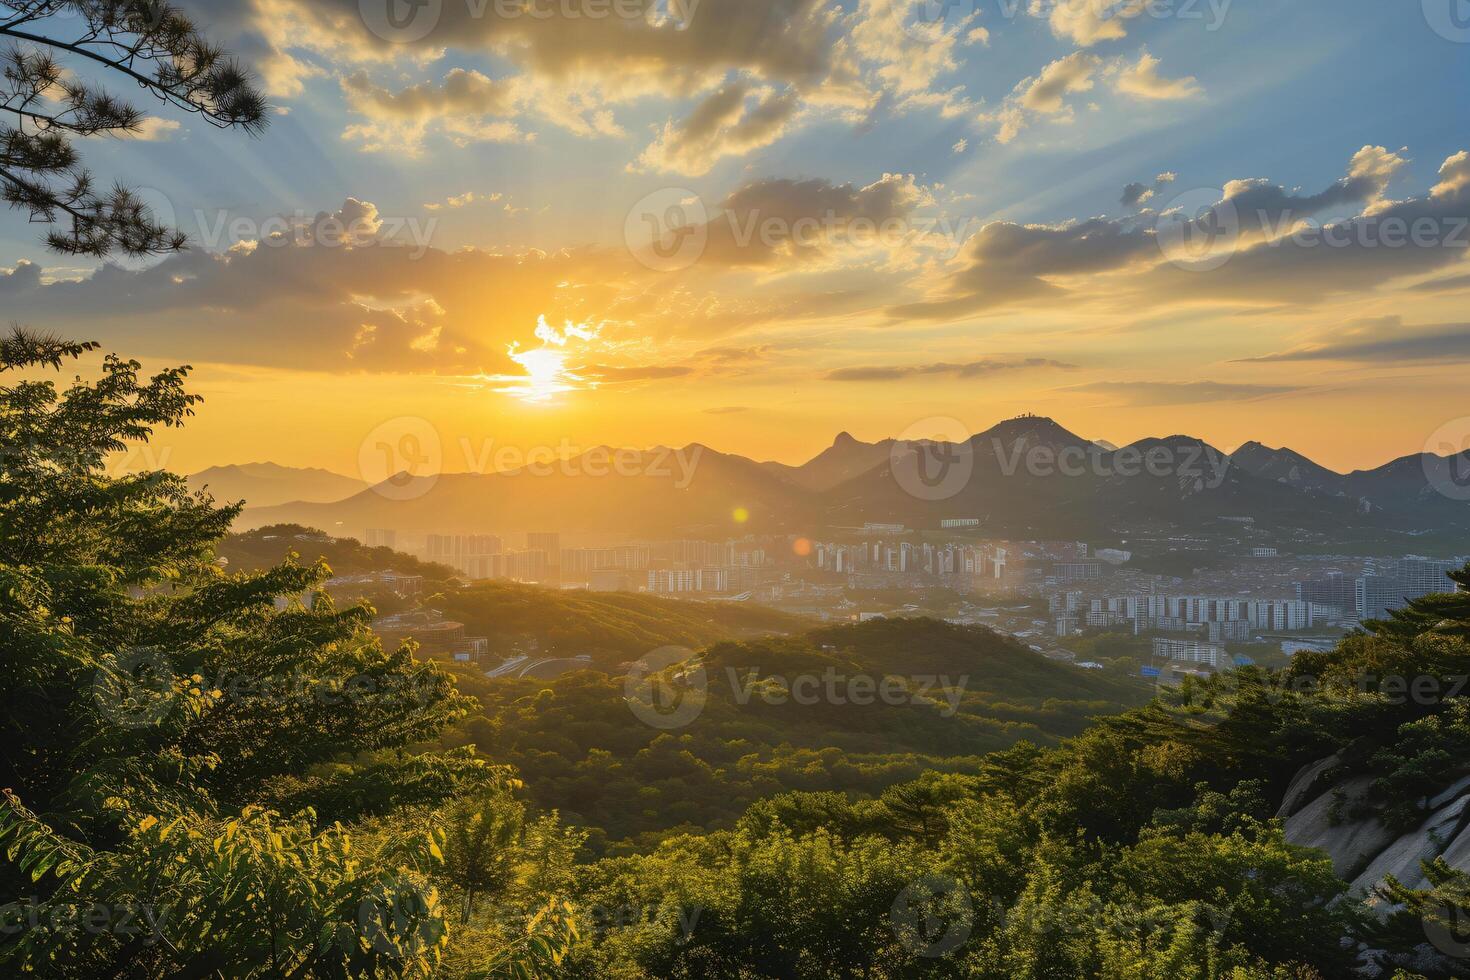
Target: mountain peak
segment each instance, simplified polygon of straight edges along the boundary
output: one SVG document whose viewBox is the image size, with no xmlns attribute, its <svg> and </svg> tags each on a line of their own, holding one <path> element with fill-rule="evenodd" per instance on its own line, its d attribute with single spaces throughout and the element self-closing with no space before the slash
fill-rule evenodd
<svg viewBox="0 0 1470 980">
<path fill-rule="evenodd" d="M 843 448 L 857 443 L 857 441 L 849 432 L 844 430 L 837 435 L 832 445 L 835 448 Z"/>
<path fill-rule="evenodd" d="M 1058 445 L 1088 445 L 1087 441 L 1068 430 L 1049 417 L 1023 414 L 1001 422 L 975 437 L 997 439 L 1004 443 L 1010 443 L 1023 438 L 1032 438 L 1044 443 Z"/>
</svg>

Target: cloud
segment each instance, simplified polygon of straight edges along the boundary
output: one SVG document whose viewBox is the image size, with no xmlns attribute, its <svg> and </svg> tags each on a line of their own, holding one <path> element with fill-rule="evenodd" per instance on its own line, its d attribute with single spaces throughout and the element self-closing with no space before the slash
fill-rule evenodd
<svg viewBox="0 0 1470 980">
<path fill-rule="evenodd" d="M 77 281 L 42 282 L 38 268 L 24 262 L 0 280 L 8 314 L 17 319 L 148 356 L 173 356 L 186 349 L 192 361 L 260 365 L 294 369 L 418 373 L 503 373 L 514 366 L 505 351 L 543 312 L 557 321 L 647 316 L 651 328 L 662 321 L 649 307 L 648 273 L 621 249 L 509 252 L 403 247 L 385 238 L 385 223 L 373 203 L 349 198 L 342 207 L 260 240 L 219 254 L 193 249 L 139 270 L 107 264 Z"/>
<path fill-rule="evenodd" d="M 1146 184 L 1133 182 L 1125 186 L 1119 202 L 1125 206 L 1132 207 L 1147 201 L 1154 196 L 1154 190 Z"/>
<path fill-rule="evenodd" d="M 1227 226 L 1234 234 L 1221 235 L 1220 248 L 1233 249 L 1224 265 L 1202 272 L 1181 260 L 1159 236 L 1160 225 L 1179 221 L 1175 210 L 1118 219 L 1100 217 L 1049 225 L 994 221 L 972 236 L 951 271 L 927 300 L 894 308 L 898 318 L 951 319 L 971 313 L 1027 305 L 1049 305 L 1111 298 L 1134 308 L 1205 299 L 1238 299 L 1315 302 L 1329 292 L 1364 290 L 1399 275 L 1428 271 L 1464 256 L 1451 237 L 1456 227 L 1463 231 L 1469 196 L 1460 191 L 1385 205 L 1382 199 L 1389 182 L 1406 161 L 1399 155 L 1371 145 L 1354 153 L 1347 175 L 1315 194 L 1304 194 L 1260 178 L 1229 181 L 1198 226 Z M 1384 230 L 1401 225 L 1407 230 L 1421 219 L 1447 236 L 1422 246 L 1390 247 L 1374 244 Z M 1356 218 L 1314 230 L 1308 219 L 1352 206 L 1364 209 Z M 1085 278 L 1090 289 L 1076 289 Z"/>
<path fill-rule="evenodd" d="M 594 365 L 580 369 L 580 373 L 600 384 L 613 384 L 672 379 L 687 377 L 694 373 L 694 368 L 687 365 L 674 365 L 618 366 Z"/>
<path fill-rule="evenodd" d="M 1431 189 L 1431 196 L 1436 197 L 1460 197 L 1470 185 L 1470 151 L 1462 150 L 1446 159 L 1438 171 L 1440 182 Z"/>
<path fill-rule="evenodd" d="M 437 211 L 445 208 L 460 209 L 475 203 L 497 203 L 503 200 L 503 194 L 499 192 L 483 193 L 472 191 L 468 191 L 461 194 L 451 196 L 440 202 L 432 202 L 424 205 L 426 210 Z"/>
<path fill-rule="evenodd" d="M 760 92 L 743 82 L 734 82 L 713 92 L 681 123 L 667 122 L 653 143 L 645 149 L 632 169 L 697 176 L 707 173 L 716 162 L 727 156 L 739 156 L 775 142 L 785 131 L 797 112 L 800 103 L 794 90 Z"/>
<path fill-rule="evenodd" d="M 1429 280 L 1406 288 L 1410 291 L 1417 292 L 1432 292 L 1455 291 L 1465 289 L 1470 289 L 1470 274 L 1449 277 Z"/>
<path fill-rule="evenodd" d="M 1120 203 L 1126 207 L 1134 208 L 1153 199 L 1165 189 L 1167 185 L 1175 181 L 1176 175 L 1171 172 L 1163 172 L 1156 176 L 1152 186 L 1139 182 L 1132 182 L 1126 185 L 1120 199 Z"/>
<path fill-rule="evenodd" d="M 1120 39 L 1126 36 L 1126 22 L 1143 13 L 1148 8 L 1149 0 L 1118 0 L 1114 2 L 1099 0 L 1032 0 L 1027 10 L 1034 17 L 1045 16 L 1054 35 L 1059 38 L 1071 41 L 1081 47 L 1089 47 L 1103 41 Z"/>
<path fill-rule="evenodd" d="M 1063 111 L 1065 95 L 1092 90 L 1093 85 L 1092 76 L 1102 62 L 1098 57 L 1084 52 L 1075 52 L 1067 57 L 1051 62 L 1034 78 L 1022 83 L 1020 99 L 1021 104 L 1031 110 L 1051 114 Z"/>
<path fill-rule="evenodd" d="M 854 52 L 861 58 L 876 65 L 874 73 L 882 89 L 897 96 L 900 103 L 911 102 L 930 93 L 937 79 L 959 68 L 958 49 L 988 41 L 988 32 L 974 25 L 981 13 L 977 4 L 966 12 L 960 5 L 917 4 L 910 0 L 861 0 L 850 34 Z"/>
<path fill-rule="evenodd" d="M 1176 79 L 1165 79 L 1158 75 L 1159 60 L 1144 50 L 1136 64 L 1130 67 L 1121 67 L 1114 76 L 1114 87 L 1119 92 L 1139 98 L 1153 101 L 1190 99 L 1202 95 L 1202 90 L 1193 76 Z"/>
<path fill-rule="evenodd" d="M 1444 324 L 1405 330 L 1399 317 L 1389 317 L 1372 322 L 1366 329 L 1372 336 L 1310 344 L 1279 352 L 1239 360 L 1244 363 L 1300 362 L 1305 361 L 1336 361 L 1381 363 L 1454 362 L 1458 363 L 1470 361 L 1470 323 Z"/>
<path fill-rule="evenodd" d="M 1057 390 L 1065 393 L 1098 394 L 1109 396 L 1117 404 L 1141 407 L 1150 407 L 1230 401 L 1252 401 L 1309 390 L 1301 386 L 1246 384 L 1207 381 L 1181 382 L 1146 381 L 1142 382 L 1099 382 L 1065 387 Z"/>
<path fill-rule="evenodd" d="M 572 15 L 546 16 L 555 3 L 497 4 L 453 2 L 397 5 L 409 19 L 408 33 L 383 18 L 384 3 L 362 5 L 358 0 L 252 0 L 221 11 L 205 0 L 181 0 L 208 18 L 218 37 L 260 70 L 272 95 L 297 98 L 311 77 L 340 78 L 350 107 L 360 118 L 343 135 L 366 150 L 421 153 L 424 137 L 442 134 L 456 144 L 526 140 L 545 123 L 584 137 L 625 135 L 629 108 L 652 100 L 705 102 L 733 85 L 761 95 L 744 117 L 702 134 L 695 119 L 670 119 L 631 163 L 640 170 L 699 175 L 720 158 L 750 154 L 817 118 L 862 125 L 878 112 L 930 111 L 950 119 L 976 111 L 958 77 L 968 49 L 989 42 L 976 4 L 962 10 L 905 0 L 856 0 L 848 5 L 821 0 L 635 0 L 635 4 L 595 4 Z M 456 116 L 432 90 L 445 88 L 446 79 L 425 76 L 451 58 L 480 79 L 473 116 Z M 405 118 L 404 100 L 417 105 Z"/>
<path fill-rule="evenodd" d="M 153 116 L 144 118 L 136 131 L 118 134 L 121 138 L 147 142 L 164 142 L 169 140 L 182 129 L 181 123 L 176 120 Z"/>
<path fill-rule="evenodd" d="M 852 184 L 834 184 L 823 178 L 800 180 L 780 178 L 754 181 L 734 191 L 722 203 L 721 212 L 706 225 L 707 243 L 701 260 L 714 265 L 770 266 L 779 262 L 827 260 L 843 251 L 886 243 L 883 231 L 906 223 L 915 210 L 931 201 L 930 193 L 910 174 L 884 174 L 882 178 L 860 188 Z"/>
<path fill-rule="evenodd" d="M 343 133 L 346 139 L 359 142 L 365 152 L 397 151 L 415 155 L 422 152 L 425 136 L 434 131 L 461 145 L 477 141 L 520 142 L 534 137 L 522 132 L 514 121 L 507 118 L 516 112 L 517 98 L 515 82 L 497 82 L 477 71 L 458 68 L 451 70 L 440 83 L 426 82 L 393 91 L 374 83 L 364 69 L 342 79 L 341 83 L 350 111 L 368 118 L 366 123 L 352 125 Z"/>
<path fill-rule="evenodd" d="M 1093 76 L 1104 63 L 1098 56 L 1079 51 L 1047 64 L 1038 75 L 1024 79 L 1017 84 L 1000 108 L 993 112 L 980 114 L 979 121 L 998 124 L 996 140 L 1004 145 L 1012 142 L 1027 125 L 1031 116 L 1041 114 L 1065 121 L 1071 118 L 1071 110 L 1065 100 L 1067 95 L 1089 91 L 1094 87 Z"/>
<path fill-rule="evenodd" d="M 768 360 L 772 352 L 771 344 L 746 347 L 723 346 L 703 349 L 696 356 L 697 360 L 713 365 L 724 366 L 763 363 Z"/>
<path fill-rule="evenodd" d="M 718 415 L 738 414 L 746 412 L 750 410 L 750 406 L 721 406 L 708 408 L 703 410 L 703 414 Z"/>
<path fill-rule="evenodd" d="M 1077 366 L 1050 359 L 1033 357 L 1017 361 L 987 359 L 964 363 L 936 363 L 923 365 L 854 367 L 834 370 L 825 375 L 825 380 L 847 382 L 896 381 L 919 376 L 948 376 L 958 379 L 967 379 L 1013 371 L 1044 368 L 1071 370 Z"/>
<path fill-rule="evenodd" d="M 1254 303 L 1320 303 L 1334 296 L 1361 293 L 1385 286 L 1400 278 L 1428 275 L 1465 260 L 1470 244 L 1470 184 L 1421 197 L 1392 202 L 1383 197 L 1389 179 L 1403 160 L 1379 147 L 1366 147 L 1355 155 L 1351 174 L 1318 195 L 1300 196 L 1260 182 L 1245 182 L 1231 194 L 1240 216 L 1241 233 L 1225 264 L 1202 274 L 1184 265 L 1158 264 L 1136 280 L 1137 296 L 1191 296 L 1198 300 L 1249 297 Z M 1352 217 L 1323 223 L 1308 220 L 1314 213 L 1328 213 L 1358 203 L 1363 209 Z"/>
</svg>

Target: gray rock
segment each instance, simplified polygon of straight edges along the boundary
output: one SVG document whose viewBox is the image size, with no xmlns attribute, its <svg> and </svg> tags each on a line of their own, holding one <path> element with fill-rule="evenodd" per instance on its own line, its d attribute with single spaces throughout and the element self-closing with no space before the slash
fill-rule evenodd
<svg viewBox="0 0 1470 980">
<path fill-rule="evenodd" d="M 1367 895 L 1390 874 L 1410 888 L 1428 887 L 1420 863 L 1441 856 L 1458 831 L 1466 808 L 1470 803 L 1470 797 L 1461 796 L 1433 813 L 1415 830 L 1400 837 L 1382 851 L 1352 883 L 1355 891 L 1361 895 Z M 1369 904 L 1376 906 L 1381 903 L 1371 899 Z"/>
<path fill-rule="evenodd" d="M 1429 800 L 1428 807 L 1430 811 L 1437 810 L 1454 800 L 1467 794 L 1470 790 L 1470 776 L 1466 776 L 1456 782 L 1447 789 Z"/>
<path fill-rule="evenodd" d="M 1334 754 L 1316 762 L 1303 766 L 1292 779 L 1276 816 L 1282 818 L 1292 817 L 1311 799 L 1311 794 L 1315 784 L 1324 772 L 1340 761 L 1338 754 Z"/>
<path fill-rule="evenodd" d="M 1463 872 L 1470 873 L 1470 825 L 1467 825 L 1449 842 L 1441 856 L 1448 865 Z"/>
<path fill-rule="evenodd" d="M 1330 790 L 1315 797 L 1285 822 L 1285 837 L 1291 844 L 1322 849 L 1331 857 L 1335 873 L 1348 880 L 1356 877 L 1358 872 L 1373 862 L 1399 836 L 1386 828 L 1376 817 L 1333 824 L 1331 815 L 1339 793 L 1345 794 L 1345 808 L 1364 795 L 1374 780 L 1373 776 L 1359 776 L 1347 780 Z"/>
</svg>

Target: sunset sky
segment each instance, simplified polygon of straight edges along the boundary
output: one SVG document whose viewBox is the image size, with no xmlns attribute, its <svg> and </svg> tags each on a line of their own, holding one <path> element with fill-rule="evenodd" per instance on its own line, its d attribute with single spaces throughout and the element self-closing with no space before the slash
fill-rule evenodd
<svg viewBox="0 0 1470 980">
<path fill-rule="evenodd" d="M 79 142 L 100 179 L 126 179 L 195 242 L 179 257 L 98 267 L 47 253 L 21 214 L 0 222 L 0 296 L 9 319 L 101 343 L 153 366 L 191 362 L 206 402 L 190 429 L 160 439 L 158 463 L 182 471 L 257 459 L 358 473 L 361 447 L 377 432 L 424 426 L 439 434 L 446 470 L 474 469 L 475 446 L 707 445 L 760 458 L 805 460 L 845 429 L 860 438 L 929 434 L 947 418 L 976 431 L 1023 410 L 1051 416 L 1083 436 L 1120 442 L 1184 432 L 1228 450 L 1253 437 L 1349 470 L 1419 451 L 1443 424 L 1470 414 L 1470 27 L 1449 16 L 1454 0 L 1173 0 L 1169 2 L 1054 0 L 539 0 L 531 12 L 494 0 L 429 0 L 400 32 L 384 16 L 384 0 L 188 0 L 202 26 L 254 66 L 278 111 L 258 140 L 167 111 L 136 139 Z M 1180 220 L 1204 212 L 1217 235 L 1209 247 Z"/>
</svg>

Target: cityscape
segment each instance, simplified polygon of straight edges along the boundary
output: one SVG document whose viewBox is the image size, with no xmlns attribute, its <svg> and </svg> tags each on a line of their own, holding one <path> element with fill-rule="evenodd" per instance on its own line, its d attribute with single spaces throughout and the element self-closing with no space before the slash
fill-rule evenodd
<svg viewBox="0 0 1470 980">
<path fill-rule="evenodd" d="M 1302 649 L 1329 648 L 1343 635 L 1445 588 L 1448 575 L 1470 563 L 1470 556 L 1447 559 L 1332 556 L 1288 557 L 1260 545 L 1239 556 L 1219 556 L 1210 568 L 1189 576 L 1155 574 L 1132 567 L 1132 553 L 1114 548 L 1093 549 L 1085 542 L 984 540 L 978 518 L 949 518 L 930 531 L 874 523 L 822 541 L 797 536 L 642 542 L 599 548 L 563 547 L 560 532 L 527 532 L 522 549 L 508 548 L 502 536 L 437 534 L 402 543 L 392 529 L 367 529 L 364 544 L 404 551 L 456 571 L 464 582 L 507 581 L 559 589 L 640 593 L 688 600 L 761 604 L 823 622 L 938 613 L 951 622 L 983 625 L 1019 639 L 1037 653 L 1096 670 L 1104 666 L 1069 649 L 1073 639 L 1118 632 L 1153 638 L 1143 676 L 1157 677 L 1160 669 L 1218 670 L 1253 661 L 1243 648 L 1276 660 Z M 491 657 L 487 641 L 464 638 L 462 625 L 420 614 L 382 619 L 374 627 L 390 642 L 413 636 L 430 651 L 480 663 Z M 366 593 L 379 589 L 414 597 L 423 590 L 422 578 L 388 573 L 328 582 L 328 588 Z M 455 633 L 454 643 L 433 639 Z"/>
</svg>

